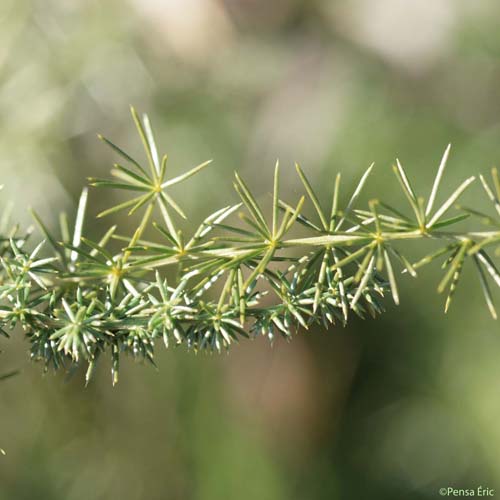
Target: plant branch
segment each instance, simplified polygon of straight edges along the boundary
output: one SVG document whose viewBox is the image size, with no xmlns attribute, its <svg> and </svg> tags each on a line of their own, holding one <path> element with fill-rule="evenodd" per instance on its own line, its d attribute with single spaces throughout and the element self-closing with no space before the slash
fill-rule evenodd
<svg viewBox="0 0 500 500">
<path fill-rule="evenodd" d="M 110 179 L 89 179 L 92 187 L 118 189 L 130 197 L 98 214 L 101 218 L 125 209 L 130 214 L 142 212 L 140 225 L 122 236 L 114 224 L 95 242 L 84 235 L 89 195 L 84 187 L 72 228 L 67 215 L 61 215 L 59 233 L 52 233 L 36 213 L 32 213 L 45 241 L 31 243 L 34 236 L 3 216 L 0 232 L 0 333 L 6 336 L 19 324 L 30 344 L 32 359 L 43 361 L 45 368 L 87 364 L 86 382 L 90 381 L 100 355 L 107 352 L 111 356 L 113 384 L 118 380 L 120 357 L 126 355 L 153 363 L 158 339 L 167 346 L 183 344 L 194 350 L 206 349 L 220 351 L 243 337 L 264 335 L 273 340 L 277 334 L 289 337 L 298 329 L 347 323 L 352 315 L 373 317 L 383 312 L 386 295 L 398 305 L 402 297 L 398 280 L 417 276 L 417 269 L 440 260 L 444 271 L 437 290 L 446 294 L 445 311 L 449 309 L 461 279 L 463 266 L 471 260 L 492 318 L 497 317 L 490 285 L 500 286 L 500 273 L 487 250 L 500 242 L 500 186 L 496 170 L 492 171 L 493 189 L 482 174 L 479 182 L 494 209 L 493 215 L 455 205 L 474 182 L 473 176 L 463 181 L 441 204 L 437 203 L 451 147 L 447 146 L 427 200 L 418 195 L 399 159 L 393 171 L 409 206 L 395 208 L 375 198 L 363 209 L 358 204 L 374 165 L 370 165 L 343 206 L 341 202 L 340 177 L 337 173 L 327 210 L 300 165 L 295 167 L 305 195 L 293 202 L 286 202 L 280 192 L 279 165 L 275 166 L 272 194 L 272 208 L 269 217 L 242 177 L 236 173 L 234 187 L 240 200 L 208 215 L 190 237 L 178 229 L 177 219 L 186 217 L 184 210 L 171 196 L 170 187 L 205 172 L 210 160 L 167 180 L 167 155 L 160 158 L 149 119 L 132 109 L 133 119 L 145 152 L 145 166 L 107 138 L 99 137 L 127 163 L 113 166 Z M 405 255 L 404 247 L 415 246 L 416 240 L 440 242 L 441 247 L 412 264 Z M 481 227 L 462 231 L 460 223 L 473 216 Z M 162 268 L 175 268 L 177 278 L 166 280 Z M 151 227 L 158 236 L 154 241 L 143 239 Z M 117 242 L 123 247 L 117 252 L 115 247 Z"/>
</svg>

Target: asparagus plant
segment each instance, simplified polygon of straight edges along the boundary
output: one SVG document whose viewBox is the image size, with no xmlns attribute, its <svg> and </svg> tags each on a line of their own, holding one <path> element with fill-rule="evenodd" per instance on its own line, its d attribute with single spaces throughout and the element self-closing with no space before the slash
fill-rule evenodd
<svg viewBox="0 0 500 500">
<path fill-rule="evenodd" d="M 5 336 L 18 325 L 30 343 L 31 359 L 42 361 L 46 369 L 87 365 L 87 383 L 101 354 L 111 356 L 113 385 L 118 379 L 120 356 L 127 355 L 154 363 L 154 348 L 160 341 L 167 346 L 185 344 L 189 349 L 222 351 L 241 338 L 263 335 L 272 340 L 277 334 L 289 338 L 296 330 L 317 326 L 345 325 L 353 314 L 362 317 L 381 313 L 386 295 L 399 304 L 398 277 L 402 273 L 416 278 L 418 269 L 439 258 L 445 270 L 437 291 L 446 292 L 445 311 L 449 308 L 466 260 L 475 267 L 489 312 L 496 318 L 489 281 L 500 286 L 500 274 L 486 249 L 500 240 L 500 182 L 495 168 L 490 182 L 480 175 L 480 183 L 496 211 L 495 217 L 455 204 L 475 178 L 467 178 L 441 204 L 437 204 L 438 193 L 451 147 L 446 148 L 427 199 L 417 196 L 401 163 L 397 160 L 393 171 L 408 202 L 408 214 L 379 200 L 371 200 L 366 209 L 358 208 L 359 197 L 374 166 L 368 167 L 345 206 L 340 205 L 340 173 L 333 180 L 332 198 L 326 209 L 299 164 L 295 167 L 305 194 L 290 205 L 280 194 L 278 163 L 275 167 L 271 214 L 268 218 L 244 180 L 235 173 L 234 187 L 241 202 L 226 206 L 207 216 L 190 236 L 179 229 L 179 218 L 187 218 L 182 208 L 171 196 L 171 187 L 184 182 L 210 165 L 208 160 L 178 177 L 168 178 L 167 155 L 160 158 L 148 117 L 141 119 L 133 108 L 132 115 L 145 151 L 146 162 L 139 162 L 104 136 L 99 138 L 113 149 L 123 163 L 114 164 L 110 179 L 90 179 L 90 186 L 122 190 L 133 196 L 97 215 L 101 218 L 122 210 L 140 214 L 140 224 L 131 234 L 122 235 L 114 224 L 97 240 L 83 236 L 89 189 L 83 188 L 73 226 L 65 214 L 60 215 L 60 234 L 54 234 L 33 210 L 33 217 L 45 239 L 32 245 L 32 232 L 10 224 L 6 212 L 0 223 L 0 328 Z M 416 240 L 435 240 L 441 248 L 412 263 L 398 247 L 407 243 L 413 246 Z M 488 228 L 472 232 L 457 230 L 457 224 L 472 215 Z M 314 209 L 314 217 L 305 216 L 303 207 L 306 202 Z"/>
</svg>

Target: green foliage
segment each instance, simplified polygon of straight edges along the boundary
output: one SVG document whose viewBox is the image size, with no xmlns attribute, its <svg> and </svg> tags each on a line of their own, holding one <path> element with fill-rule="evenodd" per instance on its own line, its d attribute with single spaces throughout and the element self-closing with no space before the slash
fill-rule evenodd
<svg viewBox="0 0 500 500">
<path fill-rule="evenodd" d="M 241 201 L 210 214 L 188 238 L 178 226 L 178 218 L 187 218 L 183 210 L 171 196 L 170 188 L 206 168 L 208 161 L 182 175 L 167 179 L 167 155 L 160 160 L 149 120 L 131 112 L 146 153 L 146 167 L 107 139 L 100 137 L 125 162 L 112 168 L 112 179 L 89 179 L 92 186 L 133 192 L 131 198 L 98 214 L 100 218 L 124 209 L 130 214 L 143 213 L 138 227 L 128 236 L 119 235 L 113 225 L 96 241 L 83 236 L 88 190 L 83 189 L 74 226 L 70 229 L 67 216 L 60 216 L 60 235 L 52 234 L 37 214 L 32 213 L 45 239 L 29 251 L 31 234 L 10 223 L 7 215 L 1 220 L 1 254 L 0 310 L 1 332 L 5 335 L 19 323 L 31 345 L 31 357 L 55 368 L 85 363 L 89 382 L 100 354 L 111 355 L 113 383 L 117 383 L 120 357 L 125 354 L 154 364 L 154 348 L 160 339 L 166 346 L 184 344 L 190 349 L 222 351 L 241 338 L 263 334 L 271 340 L 278 334 L 288 338 L 298 328 L 346 324 L 352 314 L 362 317 L 382 313 L 384 297 L 389 294 L 399 304 L 398 277 L 401 271 L 415 277 L 419 268 L 440 258 L 444 272 L 437 291 L 446 293 L 445 311 L 449 308 L 466 260 L 473 261 L 491 315 L 496 318 L 489 280 L 500 286 L 500 274 L 485 248 L 500 241 L 500 219 L 460 206 L 456 215 L 447 215 L 474 178 L 467 179 L 436 209 L 436 200 L 450 149 L 446 148 L 428 199 L 418 197 L 399 160 L 393 170 L 409 203 L 410 216 L 380 200 L 371 200 L 367 209 L 357 208 L 358 199 L 374 165 L 367 169 L 343 210 L 340 206 L 340 174 L 334 178 L 331 205 L 325 209 L 299 164 L 295 167 L 306 194 L 292 205 L 283 200 L 279 187 L 279 164 L 275 169 L 271 216 L 269 220 L 244 180 L 236 173 L 234 187 Z M 405 241 L 433 239 L 442 243 L 442 247 L 412 264 L 396 246 Z M 500 183 L 496 171 L 492 170 L 492 185 L 480 176 L 483 188 L 500 216 Z M 491 226 L 488 231 L 456 232 L 455 226 L 471 215 Z M 312 218 L 305 215 L 303 208 L 306 198 L 316 213 Z M 158 237 L 156 241 L 145 240 L 145 233 L 153 227 Z M 175 279 L 166 279 L 170 268 L 176 268 Z M 240 221 L 227 222 L 237 212 Z"/>
</svg>

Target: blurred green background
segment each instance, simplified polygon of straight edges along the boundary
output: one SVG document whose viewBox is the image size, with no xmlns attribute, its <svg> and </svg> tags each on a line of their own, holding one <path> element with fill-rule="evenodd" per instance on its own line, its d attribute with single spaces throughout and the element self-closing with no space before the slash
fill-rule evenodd
<svg viewBox="0 0 500 500">
<path fill-rule="evenodd" d="M 398 155 L 419 189 L 428 189 L 447 142 L 454 143 L 444 188 L 450 191 L 466 176 L 487 171 L 500 157 L 500 2 L 479 0 L 355 0 L 348 2 L 328 0 L 72 0 L 1 0 L 0 5 L 0 169 L 4 201 L 13 200 L 17 219 L 30 223 L 26 208 L 29 204 L 55 223 L 59 210 L 74 212 L 79 192 L 88 175 L 106 175 L 114 157 L 95 137 L 99 131 L 139 156 L 141 148 L 128 113 L 129 103 L 149 113 L 174 174 L 212 157 L 215 164 L 177 192 L 195 223 L 210 211 L 237 199 L 231 191 L 232 172 L 238 168 L 263 201 L 269 198 L 271 173 L 276 157 L 281 159 L 284 187 L 293 200 L 299 191 L 292 161 L 300 162 L 323 196 L 328 200 L 335 173 L 341 170 L 345 187 L 351 187 L 372 160 L 378 165 L 364 198 L 379 196 L 403 204 L 389 166 Z M 474 273 L 467 274 L 448 316 L 443 315 L 443 297 L 436 295 L 436 268 L 424 271 L 416 282 L 403 277 L 402 304 L 375 321 L 353 321 L 349 327 L 301 334 L 291 342 L 277 341 L 272 348 L 265 339 L 243 342 L 227 355 L 193 355 L 182 349 L 158 352 L 159 370 L 124 362 L 118 387 L 111 387 L 108 365 L 102 363 L 92 384 L 85 390 L 82 373 L 41 376 L 41 366 L 29 364 L 22 336 L 2 342 L 1 371 L 22 368 L 20 375 L 0 383 L 0 444 L 8 453 L 0 459 L 0 499 L 123 499 L 251 500 L 312 499 L 435 499 L 441 486 L 500 488 L 500 345 L 498 324 L 489 318 Z M 91 191 L 92 212 L 110 204 L 110 193 Z M 468 205 L 482 206 L 481 189 L 475 185 L 468 195 Z M 126 229 L 126 219 L 115 218 Z"/>
</svg>

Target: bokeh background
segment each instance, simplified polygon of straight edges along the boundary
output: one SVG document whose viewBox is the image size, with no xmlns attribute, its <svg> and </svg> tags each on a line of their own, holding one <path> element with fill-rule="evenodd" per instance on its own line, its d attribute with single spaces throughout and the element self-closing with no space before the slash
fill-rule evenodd
<svg viewBox="0 0 500 500">
<path fill-rule="evenodd" d="M 168 151 L 174 174 L 212 157 L 215 164 L 177 192 L 193 221 L 237 198 L 231 192 L 232 171 L 239 169 L 261 199 L 268 200 L 273 164 L 280 157 L 285 188 L 293 199 L 299 190 L 292 163 L 299 160 L 326 201 L 336 172 L 342 171 L 344 186 L 350 189 L 372 160 L 378 165 L 365 197 L 381 196 L 402 204 L 390 166 L 398 155 L 420 190 L 427 189 L 448 141 L 454 143 L 444 188 L 451 191 L 465 176 L 485 171 L 500 159 L 500 4 L 493 0 L 350 0 L 98 0 L 1 0 L 0 5 L 0 171 L 4 201 L 13 200 L 16 218 L 28 224 L 27 206 L 33 206 L 54 224 L 61 209 L 74 213 L 79 191 L 89 175 L 104 175 L 115 158 L 95 137 L 99 131 L 140 156 L 140 145 L 129 116 L 129 103 L 150 114 L 162 151 Z M 27 345 L 20 336 L 2 343 L 1 372 L 21 368 L 20 375 L 0 383 L 0 445 L 8 454 L 0 459 L 0 499 L 122 499 L 252 500 L 335 499 L 435 499 L 441 486 L 500 488 L 500 339 L 498 322 L 489 319 L 474 273 L 467 273 L 448 316 L 443 315 L 443 298 L 435 293 L 438 278 L 435 268 L 422 272 L 417 282 L 402 278 L 402 304 L 375 321 L 354 321 L 346 328 L 310 332 L 270 346 L 265 339 L 243 342 L 226 355 L 196 355 L 180 349 L 157 353 L 159 369 L 124 362 L 118 387 L 111 387 L 108 365 L 102 364 L 89 388 L 84 388 L 82 373 L 41 375 L 41 366 L 27 362 Z M 109 193 L 91 191 L 91 209 L 95 212 L 111 202 Z M 467 196 L 469 205 L 482 207 L 481 190 L 475 185 Z M 116 222 L 127 228 L 127 219 L 116 216 Z M 91 220 L 86 227 L 90 233 L 98 229 Z"/>
</svg>

